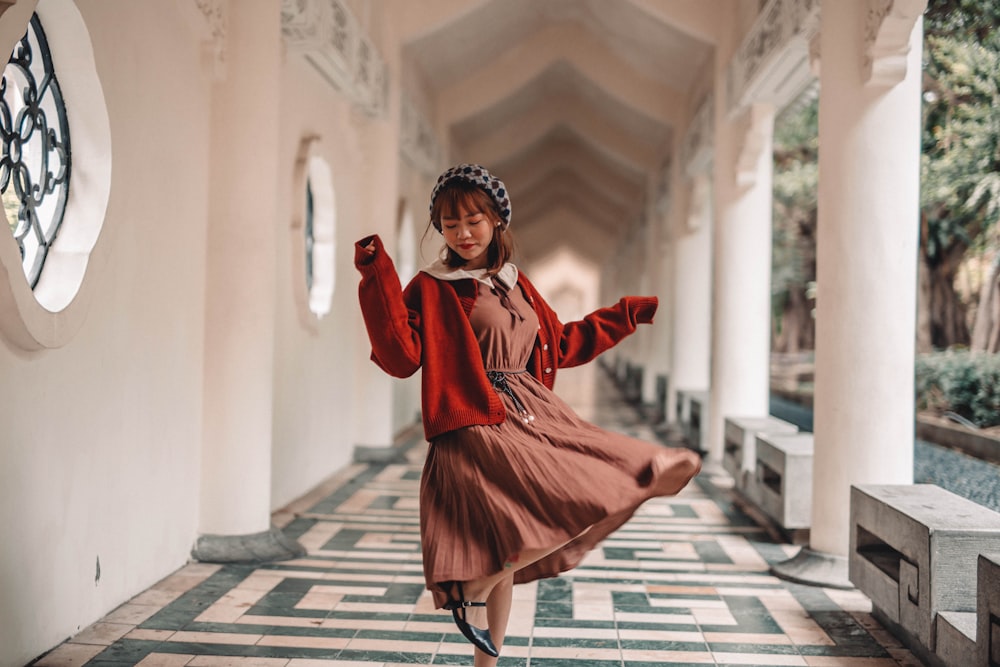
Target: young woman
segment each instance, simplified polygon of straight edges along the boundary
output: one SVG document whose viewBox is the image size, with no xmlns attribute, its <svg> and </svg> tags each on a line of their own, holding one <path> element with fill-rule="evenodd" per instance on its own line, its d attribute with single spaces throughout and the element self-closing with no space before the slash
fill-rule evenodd
<svg viewBox="0 0 1000 667">
<path fill-rule="evenodd" d="M 658 303 L 655 297 L 623 297 L 616 305 L 595 311 L 580 321 L 563 324 L 524 275 L 511 263 L 510 200 L 504 184 L 480 165 L 462 164 L 443 172 L 431 194 L 430 223 L 444 237 L 444 257 L 422 270 L 403 291 L 394 267 L 378 236 L 369 236 L 356 243 L 355 263 L 362 276 L 359 287 L 360 303 L 371 343 L 373 361 L 389 374 L 405 378 L 422 369 L 422 420 L 429 447 L 419 490 L 424 576 L 438 608 L 451 609 L 456 625 L 476 647 L 475 666 L 494 666 L 507 629 L 513 585 L 559 574 L 578 565 L 587 551 L 627 521 L 645 500 L 679 492 L 700 469 L 700 458 L 688 449 L 670 449 L 603 430 L 584 421 L 552 391 L 557 369 L 586 363 L 634 331 L 639 323 L 651 323 Z"/>
</svg>

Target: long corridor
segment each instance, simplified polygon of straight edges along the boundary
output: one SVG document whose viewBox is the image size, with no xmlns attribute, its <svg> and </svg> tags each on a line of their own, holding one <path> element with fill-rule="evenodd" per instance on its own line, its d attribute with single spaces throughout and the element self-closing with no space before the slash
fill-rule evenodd
<svg viewBox="0 0 1000 667">
<path fill-rule="evenodd" d="M 309 551 L 305 558 L 258 566 L 190 563 L 35 662 L 36 667 L 121 666 L 386 667 L 411 664 L 472 665 L 472 648 L 455 629 L 447 612 L 434 610 L 421 575 L 416 491 L 426 445 L 415 437 L 403 463 L 351 466 L 274 518 Z M 500 667 L 651 667 L 655 665 L 742 665 L 844 667 L 888 667 L 921 664 L 871 617 L 869 600 L 856 591 L 827 590 L 792 584 L 769 575 L 768 564 L 794 554 L 797 547 L 775 543 L 728 500 L 723 479 L 707 470 L 676 498 L 654 500 L 591 555 L 580 568 L 563 576 L 516 588 L 512 620 Z M 599 369 L 593 367 L 560 376 L 567 398 L 582 414 L 607 428 L 650 439 L 654 436 Z"/>
</svg>

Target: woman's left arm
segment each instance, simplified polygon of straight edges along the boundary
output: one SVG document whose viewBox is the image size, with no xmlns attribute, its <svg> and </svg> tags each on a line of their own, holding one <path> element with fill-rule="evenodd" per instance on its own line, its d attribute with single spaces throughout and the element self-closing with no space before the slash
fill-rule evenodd
<svg viewBox="0 0 1000 667">
<path fill-rule="evenodd" d="M 555 312 L 522 274 L 520 280 L 524 286 L 527 295 L 540 320 L 540 335 L 543 345 L 543 357 L 551 350 L 557 367 L 571 367 L 587 363 L 635 331 L 638 325 L 652 322 L 658 306 L 658 299 L 654 296 L 627 296 L 620 299 L 617 304 L 596 310 L 578 321 L 562 323 Z"/>
<path fill-rule="evenodd" d="M 620 299 L 615 305 L 599 309 L 586 316 L 581 320 L 563 324 L 559 341 L 557 362 L 559 367 L 570 367 L 587 363 L 634 332 L 639 324 L 652 323 L 659 302 L 656 296 L 627 296 Z"/>
</svg>

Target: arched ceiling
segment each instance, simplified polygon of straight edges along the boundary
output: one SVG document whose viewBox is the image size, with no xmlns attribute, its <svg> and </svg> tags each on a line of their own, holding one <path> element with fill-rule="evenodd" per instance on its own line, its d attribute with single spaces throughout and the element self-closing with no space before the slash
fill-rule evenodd
<svg viewBox="0 0 1000 667">
<path fill-rule="evenodd" d="M 694 0 L 423 0 L 399 4 L 396 19 L 403 38 L 403 59 L 415 74 L 412 85 L 419 86 L 418 99 L 427 100 L 432 122 L 447 142 L 449 162 L 481 162 L 506 182 L 512 198 L 514 228 L 540 250 L 529 255 L 543 256 L 545 247 L 568 246 L 590 261 L 601 263 L 643 209 L 658 168 L 668 156 L 698 77 L 712 56 L 720 9 L 727 3 Z"/>
</svg>

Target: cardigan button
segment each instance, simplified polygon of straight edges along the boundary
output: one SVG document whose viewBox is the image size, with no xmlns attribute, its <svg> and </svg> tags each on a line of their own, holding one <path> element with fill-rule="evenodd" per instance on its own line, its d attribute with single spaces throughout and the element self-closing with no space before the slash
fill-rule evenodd
<svg viewBox="0 0 1000 667">
<path fill-rule="evenodd" d="M 547 351 L 549 348 L 548 344 L 543 344 L 542 349 L 544 350 L 542 351 Z"/>
<path fill-rule="evenodd" d="M 550 374 L 552 371 L 551 367 L 547 368 L 546 367 L 545 372 L 546 374 Z"/>
</svg>

